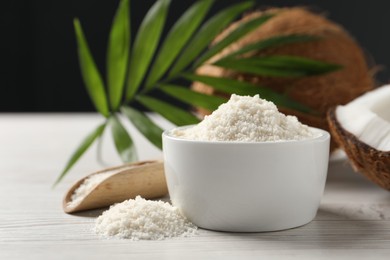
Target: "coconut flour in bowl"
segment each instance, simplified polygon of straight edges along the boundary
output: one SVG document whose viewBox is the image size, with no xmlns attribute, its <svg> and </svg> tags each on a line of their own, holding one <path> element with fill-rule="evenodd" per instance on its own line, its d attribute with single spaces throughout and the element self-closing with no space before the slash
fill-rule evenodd
<svg viewBox="0 0 390 260">
<path fill-rule="evenodd" d="M 178 137 L 191 140 L 208 141 L 232 141 L 253 142 L 276 141 L 298 140 L 309 139 L 319 135 L 307 126 L 300 123 L 295 116 L 287 116 L 279 112 L 275 104 L 260 98 L 258 94 L 252 97 L 248 96 L 241 96 L 233 94 L 228 102 L 223 104 L 210 115 L 205 117 L 204 120 L 197 125 L 189 128 L 172 130 L 172 135 Z"/>
<path fill-rule="evenodd" d="M 232 95 L 229 101 L 221 106 L 197 125 L 180 127 L 163 133 L 164 170 L 172 203 L 189 219 L 199 227 L 212 230 L 235 232 L 266 232 L 287 229 L 304 225 L 314 219 L 320 203 L 325 184 L 328 164 L 330 136 L 328 132 L 301 124 L 296 117 L 286 116 L 278 111 L 273 103 L 263 100 L 257 95 L 252 97 Z"/>
</svg>

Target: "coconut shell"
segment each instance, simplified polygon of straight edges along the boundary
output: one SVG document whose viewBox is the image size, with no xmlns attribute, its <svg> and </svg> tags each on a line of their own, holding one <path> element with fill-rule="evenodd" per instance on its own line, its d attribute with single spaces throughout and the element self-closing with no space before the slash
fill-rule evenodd
<svg viewBox="0 0 390 260">
<path fill-rule="evenodd" d="M 318 112 L 317 116 L 310 115 L 293 110 L 280 107 L 282 112 L 297 116 L 300 121 L 311 126 L 329 130 L 326 120 L 326 114 L 329 108 L 341 104 L 345 104 L 364 93 L 372 89 L 375 84 L 365 59 L 364 53 L 351 36 L 340 26 L 320 15 L 312 13 L 303 8 L 284 8 L 282 9 L 272 9 L 262 12 L 258 11 L 250 14 L 232 24 L 215 39 L 213 44 L 219 42 L 242 23 L 267 13 L 278 13 L 277 15 L 243 38 L 227 47 L 209 60 L 206 64 L 197 70 L 198 74 L 211 76 L 232 78 L 268 87 L 291 98 Z M 330 73 L 321 75 L 298 78 L 285 78 L 263 77 L 240 73 L 214 66 L 208 64 L 217 60 L 225 55 L 241 48 L 246 45 L 275 36 L 286 35 L 291 34 L 303 34 L 321 37 L 321 40 L 309 42 L 296 43 L 269 49 L 259 53 L 253 52 L 245 56 L 274 55 L 294 55 L 332 63 L 342 65 L 343 69 Z M 205 84 L 195 82 L 192 87 L 195 90 L 203 93 L 226 96 L 226 94 L 219 93 Z M 210 111 L 200 110 L 201 115 L 208 114 Z"/>
<path fill-rule="evenodd" d="M 327 117 L 332 135 L 333 137 L 346 153 L 352 164 L 355 171 L 360 172 L 370 180 L 383 188 L 390 191 L 390 152 L 380 151 L 362 142 L 352 134 L 342 127 L 337 118 L 336 113 L 336 109 L 330 109 Z"/>
</svg>

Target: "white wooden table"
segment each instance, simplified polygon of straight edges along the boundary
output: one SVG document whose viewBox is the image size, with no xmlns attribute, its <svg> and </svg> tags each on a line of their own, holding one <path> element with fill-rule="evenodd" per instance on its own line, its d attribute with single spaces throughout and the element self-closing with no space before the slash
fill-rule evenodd
<svg viewBox="0 0 390 260">
<path fill-rule="evenodd" d="M 314 221 L 302 227 L 278 232 L 262 233 L 228 233 L 200 230 L 196 237 L 155 241 L 101 240 L 91 230 L 95 218 L 102 210 L 91 211 L 76 215 L 68 215 L 63 213 L 61 205 L 63 196 L 68 188 L 77 180 L 87 174 L 103 167 L 96 162 L 96 146 L 91 149 L 56 188 L 52 190 L 52 185 L 69 156 L 80 140 L 102 120 L 100 116 L 93 114 L 0 114 L 0 259 L 244 259 L 390 259 L 390 193 L 370 183 L 358 174 L 354 173 L 344 160 L 331 162 L 324 196 L 318 214 Z M 150 159 L 161 158 L 161 152 L 150 145 L 129 126 L 136 137 L 135 141 L 140 149 L 140 159 Z M 106 160 L 111 165 L 120 164 L 108 135 L 106 137 L 104 153 Z M 163 127 L 169 127 L 166 123 Z"/>
</svg>

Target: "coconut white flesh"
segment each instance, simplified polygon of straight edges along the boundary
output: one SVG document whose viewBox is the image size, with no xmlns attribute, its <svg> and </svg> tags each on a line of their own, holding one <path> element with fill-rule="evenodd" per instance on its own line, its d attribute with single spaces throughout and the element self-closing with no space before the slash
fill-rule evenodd
<svg viewBox="0 0 390 260">
<path fill-rule="evenodd" d="M 346 105 L 347 106 L 351 106 L 358 105 L 369 108 L 377 107 L 380 109 L 387 104 L 387 110 L 389 110 L 390 108 L 389 106 L 390 100 L 389 101 L 390 95 L 390 85 L 384 85 L 384 86 L 377 88 L 362 95 L 358 97 Z"/>
<path fill-rule="evenodd" d="M 363 95 L 344 106 L 338 106 L 336 109 L 336 115 L 337 119 L 343 128 L 355 136 L 361 141 L 371 146 L 380 151 L 390 151 L 390 85 L 386 85 L 369 92 Z"/>
</svg>

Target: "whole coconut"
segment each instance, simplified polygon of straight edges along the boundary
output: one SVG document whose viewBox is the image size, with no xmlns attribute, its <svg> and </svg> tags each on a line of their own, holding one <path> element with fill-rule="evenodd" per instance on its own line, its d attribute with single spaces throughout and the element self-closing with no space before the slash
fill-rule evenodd
<svg viewBox="0 0 390 260">
<path fill-rule="evenodd" d="M 282 112 L 297 116 L 302 123 L 327 130 L 329 129 L 326 117 L 328 109 L 340 104 L 345 104 L 373 88 L 374 82 L 362 50 L 350 35 L 340 26 L 320 15 L 311 12 L 303 8 L 277 8 L 264 11 L 257 11 L 247 15 L 240 20 L 232 24 L 215 39 L 213 44 L 219 42 L 242 23 L 265 14 L 278 14 L 255 30 L 236 42 L 230 45 L 213 57 L 204 65 L 197 70 L 197 74 L 237 79 L 264 86 L 286 95 L 292 99 L 305 105 L 318 113 L 314 115 L 304 113 L 290 109 L 279 107 Z M 291 34 L 301 34 L 319 36 L 321 40 L 290 44 L 248 54 L 249 56 L 270 55 L 294 55 L 332 63 L 344 66 L 341 70 L 321 75 L 296 78 L 285 78 L 263 77 L 245 74 L 207 64 L 214 62 L 225 55 L 241 48 L 246 45 L 275 36 L 288 35 Z M 217 92 L 209 86 L 196 81 L 192 86 L 194 90 L 204 93 L 218 95 L 227 95 Z M 208 114 L 209 111 L 198 109 L 201 114 Z"/>
</svg>

